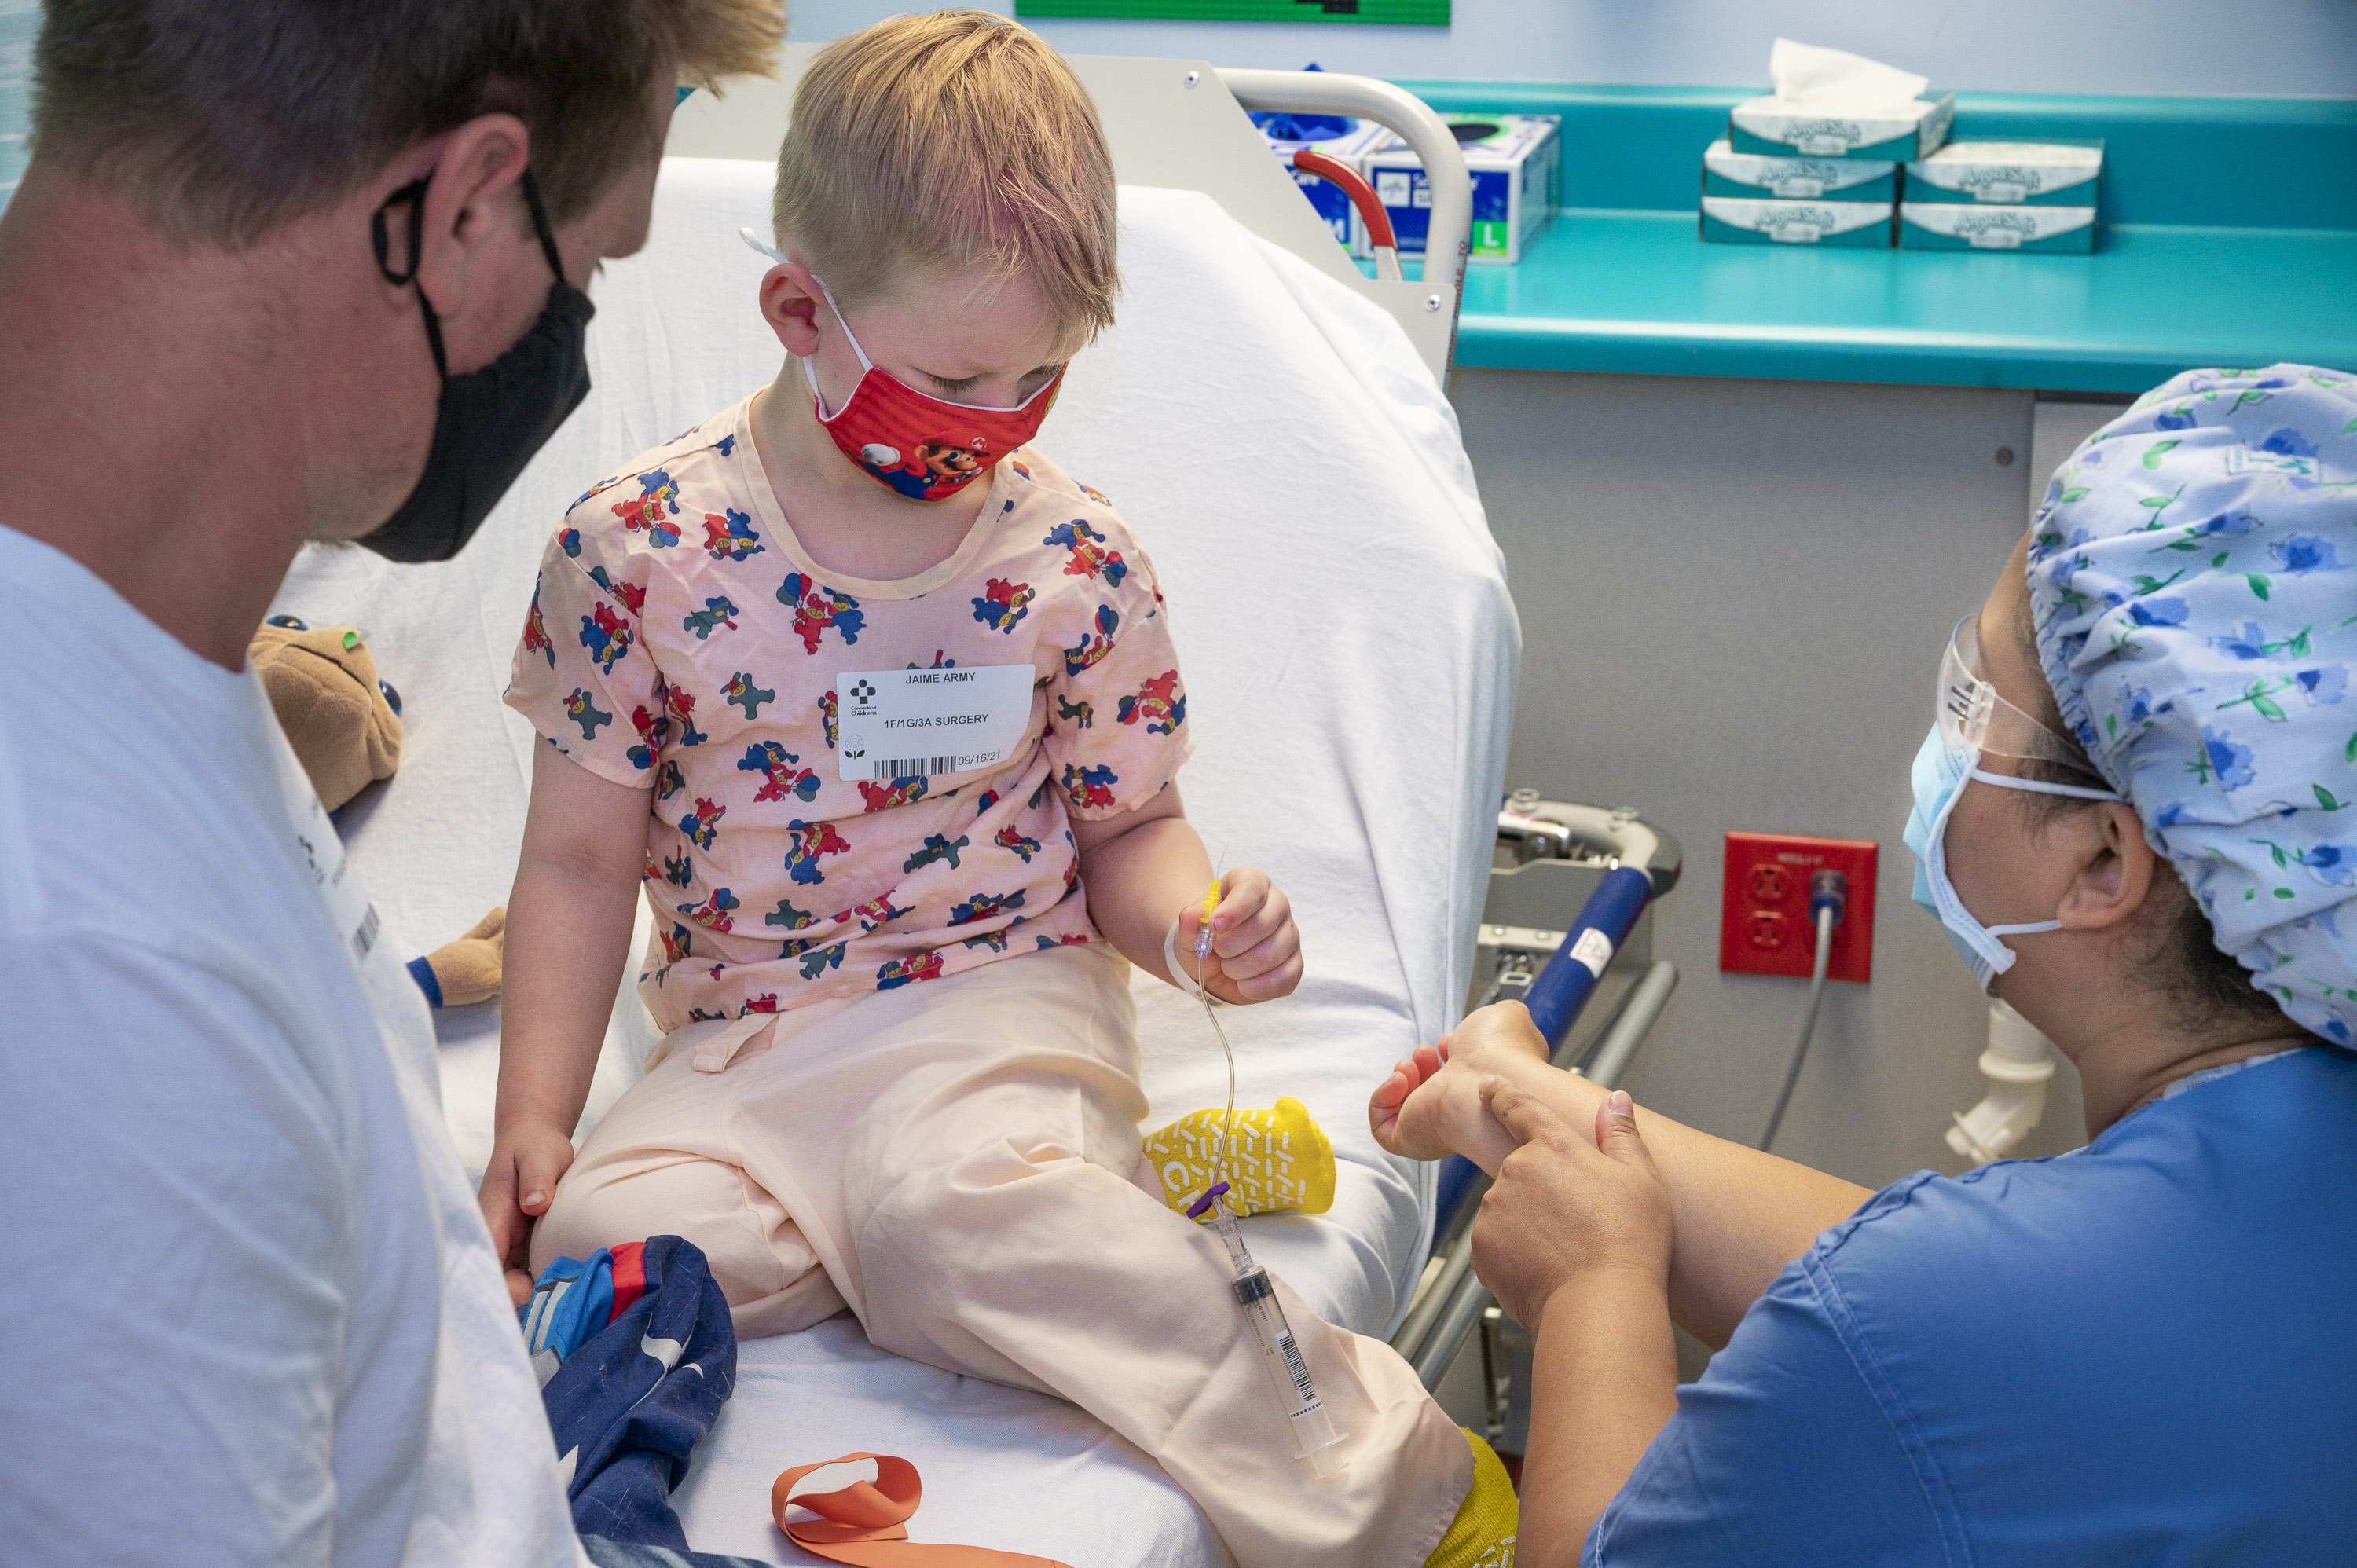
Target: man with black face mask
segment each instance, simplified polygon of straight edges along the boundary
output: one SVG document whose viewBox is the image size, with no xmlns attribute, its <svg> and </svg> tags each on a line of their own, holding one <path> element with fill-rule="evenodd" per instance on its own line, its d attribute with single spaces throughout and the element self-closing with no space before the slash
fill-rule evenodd
<svg viewBox="0 0 2357 1568">
<path fill-rule="evenodd" d="M 303 542 L 355 540 L 401 562 L 449 557 L 587 391 L 587 285 L 599 260 L 640 247 L 676 89 L 770 67 L 784 23 L 778 0 L 49 0 L 38 44 L 31 163 L 0 223 L 0 1230 L 22 1267 L 0 1352 L 0 1554 L 12 1563 L 572 1564 L 581 1561 L 547 1427 L 486 1231 L 440 1121 L 431 1025 L 244 662 L 247 644 Z"/>
<path fill-rule="evenodd" d="M 554 282 L 540 315 L 519 340 L 488 366 L 461 374 L 451 373 L 440 317 L 417 278 L 425 250 L 424 221 L 430 177 L 422 177 L 393 193 L 372 217 L 372 237 L 378 265 L 388 284 L 415 287 L 441 389 L 432 446 L 420 480 L 389 520 L 361 542 L 396 562 L 441 561 L 456 554 L 534 454 L 586 396 L 589 385 L 584 334 L 595 306 L 568 278 L 532 170 L 526 167 L 516 181 Z M 388 211 L 397 207 L 407 212 L 406 262 L 395 266 L 386 222 Z"/>
</svg>

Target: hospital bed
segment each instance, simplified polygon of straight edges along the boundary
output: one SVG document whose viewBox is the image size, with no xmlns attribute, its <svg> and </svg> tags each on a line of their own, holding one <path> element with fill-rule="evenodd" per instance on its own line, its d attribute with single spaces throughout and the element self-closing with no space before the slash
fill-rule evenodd
<svg viewBox="0 0 2357 1568">
<path fill-rule="evenodd" d="M 1458 157 L 1445 126 L 1397 89 L 1346 77 L 1216 72 L 1201 62 L 1076 59 L 1101 107 L 1122 179 L 1120 320 L 1073 368 L 1039 441 L 1075 476 L 1112 497 L 1154 556 L 1188 675 L 1199 750 L 1184 774 L 1189 807 L 1215 858 L 1265 866 L 1296 900 L 1308 968 L 1296 998 L 1228 1014 L 1246 1104 L 1297 1096 L 1333 1136 L 1341 1173 L 1332 1212 L 1250 1220 L 1254 1251 L 1328 1317 L 1378 1337 L 1399 1326 L 1432 1240 L 1435 1171 L 1383 1155 L 1366 1132 L 1365 1095 L 1395 1059 L 1448 1027 L 1467 997 L 1492 854 L 1521 639 L 1514 613 L 1442 384 L 1456 310 L 1456 271 L 1416 284 L 1361 277 L 1246 121 L 1243 105 L 1364 114 L 1394 125 L 1441 169 Z M 588 338 L 595 390 L 456 562 L 396 568 L 358 550 L 309 550 L 273 609 L 363 628 L 406 707 L 401 772 L 347 808 L 340 824 L 394 943 L 422 954 L 505 899 L 520 840 L 535 737 L 500 701 L 542 547 L 567 505 L 597 478 L 772 378 L 781 355 L 753 304 L 764 263 L 736 238 L 740 224 L 765 227 L 773 155 L 804 49 L 791 49 L 784 78 L 682 107 L 644 253 L 605 267 Z M 767 1488 L 780 1468 L 856 1449 L 908 1455 L 925 1477 L 915 1537 L 1039 1552 L 1077 1564 L 1207 1565 L 1224 1559 L 1198 1510 L 1144 1455 L 1068 1405 L 884 1355 L 844 1316 L 803 1333 L 744 1343 L 736 1392 L 675 1498 L 693 1545 L 783 1563 L 809 1562 L 770 1522 Z M 1152 1122 L 1220 1101 L 1225 1069 L 1200 1014 L 1158 981 L 1135 985 Z M 490 1152 L 499 1011 L 494 1003 L 439 1015 L 444 1108 L 464 1162 L 479 1172 Z M 652 1029 L 626 983 L 590 1097 L 591 1121 L 631 1081 Z M 1433 227 L 1443 257 L 1470 220 L 1441 178 Z"/>
</svg>

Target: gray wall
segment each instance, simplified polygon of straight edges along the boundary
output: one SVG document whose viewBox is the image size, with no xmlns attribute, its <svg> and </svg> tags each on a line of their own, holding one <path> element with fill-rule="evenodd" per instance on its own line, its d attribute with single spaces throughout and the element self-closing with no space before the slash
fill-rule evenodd
<svg viewBox="0 0 2357 1568">
<path fill-rule="evenodd" d="M 1986 1006 L 1931 917 L 1909 902 L 1913 860 L 1899 841 L 1909 803 L 1908 766 L 1930 723 L 1937 656 L 1956 619 L 1984 600 L 2053 463 L 2111 411 L 1996 391 L 1458 371 L 1451 389 L 1523 624 L 1524 662 L 1510 782 L 1593 803 L 1633 805 L 1682 839 L 1686 877 L 1658 912 L 1654 951 L 1680 966 L 1679 993 L 1627 1084 L 1644 1103 L 1717 1133 L 1750 1142 L 1760 1134 L 1797 1033 L 1806 982 L 1717 972 L 1723 833 L 1734 828 L 1879 841 L 1873 983 L 1832 986 L 1777 1151 L 1874 1187 L 1921 1167 L 1962 1168 L 1942 1140 L 1950 1114 L 1977 1101 Z M 2083 1142 L 2076 1083 L 2066 1063 L 2028 1155 L 2052 1154 Z"/>
<path fill-rule="evenodd" d="M 1065 52 L 1199 58 L 1219 65 L 1295 70 L 1314 59 L 1325 68 L 1394 78 L 1531 80 L 1643 84 L 1765 84 L 1768 50 L 1778 34 L 1880 58 L 1954 89 L 2054 92 L 2357 96 L 2357 5 L 2349 0 L 2245 0 L 2222 9 L 2204 0 L 1986 0 L 1965 7 L 1946 0 L 1784 0 L 1771 6 L 1734 0 L 1662 0 L 1637 7 L 1549 0 L 1455 0 L 1450 27 L 1035 18 L 1028 24 Z M 792 37 L 823 41 L 913 6 L 903 0 L 793 0 Z M 985 8 L 1012 12 L 1011 0 Z"/>
</svg>

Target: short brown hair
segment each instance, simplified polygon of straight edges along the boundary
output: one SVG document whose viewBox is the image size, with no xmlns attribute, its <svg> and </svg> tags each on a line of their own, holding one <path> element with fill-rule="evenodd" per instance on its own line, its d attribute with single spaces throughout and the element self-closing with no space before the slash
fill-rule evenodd
<svg viewBox="0 0 2357 1568">
<path fill-rule="evenodd" d="M 888 287 L 907 271 L 950 276 L 980 266 L 995 281 L 1023 274 L 1039 286 L 1066 343 L 1075 349 L 1112 322 L 1117 281 L 1114 170 L 1092 100 L 1064 60 L 1033 33 L 1002 17 L 967 9 L 894 17 L 826 47 L 802 78 L 780 156 L 772 216 L 778 242 L 797 250 L 844 305 Z"/>
<path fill-rule="evenodd" d="M 671 64 L 682 81 L 708 87 L 726 75 L 772 72 L 785 22 L 780 0 L 48 0 L 35 54 L 32 155 L 111 184 L 141 202 L 159 228 L 181 241 L 240 248 L 288 220 L 332 202 L 404 150 L 487 112 L 514 113 L 530 130 L 534 176 L 554 220 L 572 218 L 591 206 L 635 156 L 656 153 L 655 71 Z"/>
</svg>

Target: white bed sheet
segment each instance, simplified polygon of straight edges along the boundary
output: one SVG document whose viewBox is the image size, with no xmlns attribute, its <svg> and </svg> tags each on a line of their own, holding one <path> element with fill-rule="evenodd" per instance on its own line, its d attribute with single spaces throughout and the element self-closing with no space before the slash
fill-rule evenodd
<svg viewBox="0 0 2357 1568">
<path fill-rule="evenodd" d="M 1297 998 L 1228 1015 L 1245 1104 L 1300 1097 L 1334 1138 L 1342 1166 L 1333 1213 L 1254 1220 L 1254 1251 L 1329 1317 L 1378 1335 L 1401 1313 L 1428 1239 L 1430 1171 L 1385 1157 L 1365 1132 L 1364 1095 L 1392 1060 L 1451 1023 L 1465 992 L 1513 703 L 1520 634 L 1450 408 L 1390 317 L 1236 224 L 1200 193 L 1125 187 L 1123 196 L 1120 324 L 1077 360 L 1039 444 L 1122 509 L 1162 574 L 1199 744 L 1184 779 L 1189 811 L 1216 857 L 1265 867 L 1296 900 L 1308 973 Z M 349 809 L 342 825 L 394 942 L 415 953 L 459 933 L 506 894 L 522 831 L 533 736 L 498 700 L 546 532 L 587 483 L 773 377 L 781 356 L 752 303 L 764 264 L 734 234 L 767 213 L 765 165 L 673 158 L 662 175 L 650 247 L 598 279 L 589 346 L 596 390 L 455 563 L 399 568 L 351 549 L 307 551 L 274 608 L 369 630 L 382 671 L 404 694 L 407 736 L 401 772 Z M 1142 1454 L 1060 1403 L 881 1355 L 843 1317 L 807 1333 L 743 1345 L 738 1389 L 678 1496 L 690 1541 L 700 1549 L 807 1562 L 767 1520 L 767 1487 L 780 1468 L 855 1448 L 908 1455 L 927 1478 L 916 1535 L 1043 1552 L 1076 1563 L 1198 1564 L 1222 1560 L 1200 1514 Z M 1136 985 L 1147 1088 L 1157 1119 L 1220 1101 L 1225 1071 L 1200 1015 L 1158 981 Z M 488 1157 L 499 1026 L 497 1003 L 440 1015 L 445 1108 L 463 1160 L 477 1172 Z M 593 1119 L 629 1084 L 651 1030 L 626 986 L 591 1100 Z"/>
</svg>

